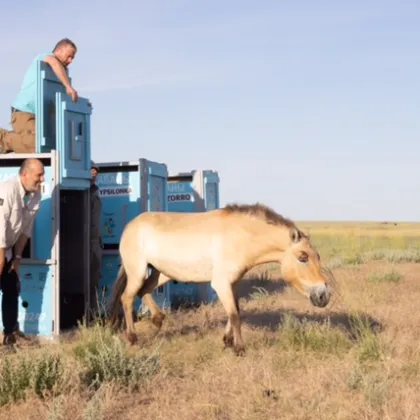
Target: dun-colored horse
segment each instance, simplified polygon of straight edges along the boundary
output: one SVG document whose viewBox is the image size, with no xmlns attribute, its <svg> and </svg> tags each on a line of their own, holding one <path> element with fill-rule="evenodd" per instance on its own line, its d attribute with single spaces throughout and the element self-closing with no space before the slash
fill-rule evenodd
<svg viewBox="0 0 420 420">
<path fill-rule="evenodd" d="M 154 324 L 160 327 L 164 316 L 150 295 L 155 288 L 162 285 L 171 279 L 186 282 L 210 282 L 227 313 L 228 319 L 223 339 L 225 346 L 233 347 L 238 354 L 244 353 L 244 344 L 241 333 L 240 311 L 235 291 L 237 283 L 249 269 L 260 264 L 272 262 L 280 262 L 282 278 L 291 284 L 315 306 L 324 307 L 328 304 L 330 296 L 318 254 L 311 244 L 310 239 L 298 229 L 294 223 L 261 204 L 249 205 L 231 204 L 222 209 L 199 213 L 153 212 L 142 213 L 127 224 L 123 232 L 120 245 L 121 265 L 114 288 L 114 293 L 111 311 L 111 322 L 116 322 L 122 302 L 127 330 L 127 336 L 132 345 L 137 339 L 134 328 L 132 308 L 134 299 L 137 294 L 144 301 L 151 311 Z M 147 277 L 148 267 L 152 268 L 151 275 Z"/>
</svg>

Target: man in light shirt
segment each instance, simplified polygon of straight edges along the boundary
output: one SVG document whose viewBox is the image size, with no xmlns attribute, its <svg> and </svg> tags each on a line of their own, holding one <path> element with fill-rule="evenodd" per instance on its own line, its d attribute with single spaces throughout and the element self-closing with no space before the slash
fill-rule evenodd
<svg viewBox="0 0 420 420">
<path fill-rule="evenodd" d="M 44 180 L 44 166 L 40 160 L 33 158 L 27 158 L 21 165 L 18 175 L 5 181 L 0 184 L 0 285 L 2 292 L 2 299 L 1 306 L 3 325 L 3 345 L 13 347 L 16 341 L 15 335 L 18 325 L 18 299 L 20 291 L 19 268 L 23 250 L 27 241 L 31 236 L 35 217 L 40 207 L 41 195 L 41 185 Z"/>
</svg>

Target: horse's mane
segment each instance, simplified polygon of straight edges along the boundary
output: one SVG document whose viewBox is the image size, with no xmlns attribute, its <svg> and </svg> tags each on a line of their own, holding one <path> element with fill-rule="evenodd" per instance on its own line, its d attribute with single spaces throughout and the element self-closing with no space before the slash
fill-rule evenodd
<svg viewBox="0 0 420 420">
<path fill-rule="evenodd" d="M 245 214 L 258 219 L 264 221 L 268 224 L 283 226 L 290 228 L 298 228 L 293 221 L 278 214 L 272 209 L 267 206 L 260 203 L 250 204 L 241 204 L 233 203 L 225 206 L 224 211 L 232 214 L 234 213 Z"/>
</svg>

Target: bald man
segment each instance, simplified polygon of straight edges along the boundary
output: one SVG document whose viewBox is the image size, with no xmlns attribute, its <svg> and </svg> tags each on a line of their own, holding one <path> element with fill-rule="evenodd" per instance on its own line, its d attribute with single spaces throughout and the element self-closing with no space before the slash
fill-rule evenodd
<svg viewBox="0 0 420 420">
<path fill-rule="evenodd" d="M 27 241 L 31 236 L 35 217 L 40 207 L 41 195 L 41 185 L 44 180 L 44 166 L 40 160 L 31 157 L 22 162 L 18 175 L 5 181 L 0 184 L 0 285 L 2 292 L 2 298 L 1 307 L 3 323 L 3 345 L 13 349 L 16 341 L 15 333 L 17 333 L 18 321 L 18 299 L 20 291 L 19 268 L 22 253 Z"/>
</svg>

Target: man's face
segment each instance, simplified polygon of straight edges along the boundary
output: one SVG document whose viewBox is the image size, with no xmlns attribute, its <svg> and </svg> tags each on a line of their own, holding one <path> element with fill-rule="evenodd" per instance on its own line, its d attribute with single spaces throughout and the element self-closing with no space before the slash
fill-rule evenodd
<svg viewBox="0 0 420 420">
<path fill-rule="evenodd" d="M 22 175 L 22 182 L 27 192 L 33 192 L 40 191 L 42 182 L 44 182 L 44 166 L 40 163 L 38 164 L 34 164 L 24 171 Z"/>
<path fill-rule="evenodd" d="M 72 62 L 75 57 L 76 53 L 76 50 L 70 45 L 65 45 L 55 52 L 55 55 L 59 61 L 64 65 L 62 66 L 68 67 Z"/>
<path fill-rule="evenodd" d="M 98 172 L 96 168 L 92 168 L 90 172 L 91 174 L 91 184 L 94 184 L 96 180 L 97 174 L 98 176 Z"/>
</svg>

